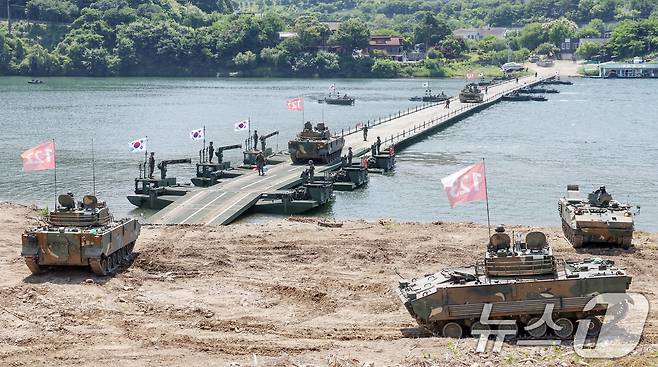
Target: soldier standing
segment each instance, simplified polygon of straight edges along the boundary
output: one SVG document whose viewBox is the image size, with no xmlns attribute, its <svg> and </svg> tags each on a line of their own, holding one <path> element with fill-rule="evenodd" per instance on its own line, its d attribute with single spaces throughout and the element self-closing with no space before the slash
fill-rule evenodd
<svg viewBox="0 0 658 367">
<path fill-rule="evenodd" d="M 364 125 L 363 129 L 363 133 L 364 141 L 367 141 L 368 127 L 367 125 Z"/>
<path fill-rule="evenodd" d="M 314 165 L 313 160 L 309 160 L 308 164 L 309 166 L 308 170 L 309 172 L 309 178 L 311 183 L 313 182 L 314 176 Z"/>
<path fill-rule="evenodd" d="M 381 144 L 382 143 L 380 138 L 378 135 L 376 142 L 376 152 L 378 156 L 380 154 L 380 150 Z"/>
<path fill-rule="evenodd" d="M 348 166 L 351 167 L 352 165 L 353 158 L 353 154 L 352 147 L 349 147 L 348 150 L 347 158 L 348 162 Z"/>
<path fill-rule="evenodd" d="M 265 137 L 261 136 L 260 138 L 261 146 L 261 151 L 264 153 L 266 150 L 266 141 Z"/>
<path fill-rule="evenodd" d="M 371 148 L 371 155 L 374 157 L 376 154 L 376 144 L 372 144 L 370 150 Z"/>
<path fill-rule="evenodd" d="M 214 150 L 213 142 L 210 142 L 208 149 L 209 164 L 210 163 L 212 163 L 214 153 L 215 149 Z"/>
<path fill-rule="evenodd" d="M 256 164 L 259 176 L 263 176 L 265 175 L 264 170 L 265 160 L 263 155 L 262 152 L 259 152 L 256 157 Z"/>
<path fill-rule="evenodd" d="M 148 160 L 148 164 L 149 172 L 148 177 L 149 179 L 153 179 L 153 175 L 155 167 L 155 163 L 154 152 L 151 152 L 150 156 Z"/>
<path fill-rule="evenodd" d="M 450 99 L 446 99 L 445 106 L 444 108 L 447 109 L 449 109 L 450 101 Z"/>
<path fill-rule="evenodd" d="M 257 150 L 258 138 L 257 130 L 254 130 L 253 138 L 254 150 Z"/>
</svg>

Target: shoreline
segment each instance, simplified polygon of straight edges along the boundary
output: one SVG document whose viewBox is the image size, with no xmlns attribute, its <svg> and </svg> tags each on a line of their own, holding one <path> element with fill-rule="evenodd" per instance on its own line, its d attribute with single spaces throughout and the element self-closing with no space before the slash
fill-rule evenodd
<svg viewBox="0 0 658 367">
<path fill-rule="evenodd" d="M 50 365 L 91 364 L 107 358 L 124 364 L 181 366 L 234 363 L 264 366 L 303 364 L 357 366 L 363 364 L 413 366 L 426 363 L 458 365 L 520 363 L 529 357 L 535 366 L 575 365 L 582 361 L 570 347 L 522 347 L 506 343 L 501 354 L 475 354 L 475 338 L 456 340 L 423 335 L 395 295 L 399 273 L 408 278 L 477 261 L 482 257 L 487 236 L 486 224 L 436 222 L 427 224 L 361 220 L 341 221 L 342 227 L 333 228 L 318 225 L 318 218 L 298 217 L 273 221 L 260 225 L 240 224 L 218 227 L 144 225 L 136 247 L 134 264 L 111 277 L 97 277 L 84 268 L 63 268 L 32 277 L 20 256 L 20 232 L 34 224 L 35 211 L 24 205 L 0 203 L 0 266 L 1 322 L 6 326 L 0 332 L 0 352 L 6 364 L 37 362 Z M 633 250 L 595 248 L 575 251 L 562 237 L 560 228 L 531 228 L 545 231 L 557 257 L 580 259 L 597 255 L 612 259 L 634 277 L 630 290 L 645 293 L 652 305 L 643 338 L 635 352 L 614 363 L 640 365 L 657 364 L 658 330 L 658 269 L 653 266 L 658 260 L 658 233 L 636 232 Z M 531 226 L 509 226 L 507 231 L 527 231 Z"/>
</svg>

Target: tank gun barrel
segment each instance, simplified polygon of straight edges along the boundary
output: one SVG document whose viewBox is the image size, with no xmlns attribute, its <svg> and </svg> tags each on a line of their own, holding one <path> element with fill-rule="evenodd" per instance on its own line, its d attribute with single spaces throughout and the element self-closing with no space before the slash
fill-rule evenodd
<svg viewBox="0 0 658 367">
<path fill-rule="evenodd" d="M 221 152 L 227 150 L 237 149 L 242 148 L 242 144 L 236 144 L 232 145 L 221 146 L 217 148 L 216 147 L 216 152 Z"/>
</svg>

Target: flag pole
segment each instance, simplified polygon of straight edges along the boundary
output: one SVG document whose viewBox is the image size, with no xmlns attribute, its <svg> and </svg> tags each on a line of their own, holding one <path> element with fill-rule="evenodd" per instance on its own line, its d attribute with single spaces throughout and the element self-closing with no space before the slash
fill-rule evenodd
<svg viewBox="0 0 658 367">
<path fill-rule="evenodd" d="M 94 141 L 93 136 L 91 140 L 92 154 L 92 170 L 93 190 L 93 195 L 96 196 L 96 192 L 95 173 L 95 160 L 94 145 Z"/>
<path fill-rule="evenodd" d="M 304 109 L 305 109 L 303 105 L 302 106 L 302 126 L 305 122 L 305 113 Z M 300 98 L 301 103 L 303 103 L 303 98 L 300 94 L 299 100 Z"/>
<path fill-rule="evenodd" d="M 57 165 L 56 163 L 56 159 L 55 158 L 54 173 L 54 196 L 55 200 L 54 209 L 52 210 L 56 210 L 57 208 L 57 173 L 56 169 Z M 55 152 L 55 140 L 54 138 L 52 139 L 53 143 L 53 149 Z M 53 153 L 53 157 L 55 155 L 54 151 Z"/>
<path fill-rule="evenodd" d="M 204 158 L 203 156 L 203 160 L 204 162 L 207 157 L 206 152 L 206 128 L 204 123 L 203 128 L 203 152 Z"/>
<path fill-rule="evenodd" d="M 487 216 L 488 232 L 490 238 L 491 236 L 490 213 L 489 208 L 488 187 L 487 185 L 486 174 L 486 169 L 485 160 L 486 159 L 482 158 L 484 177 L 485 191 Z"/>
</svg>

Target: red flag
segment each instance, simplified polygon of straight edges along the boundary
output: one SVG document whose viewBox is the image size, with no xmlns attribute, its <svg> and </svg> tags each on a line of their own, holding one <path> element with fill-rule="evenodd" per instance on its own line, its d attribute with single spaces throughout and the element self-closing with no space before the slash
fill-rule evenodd
<svg viewBox="0 0 658 367">
<path fill-rule="evenodd" d="M 366 157 L 362 159 L 361 164 L 364 168 L 368 169 L 368 163 L 369 159 Z"/>
<path fill-rule="evenodd" d="M 287 101 L 287 107 L 289 111 L 302 111 L 304 108 L 304 101 L 302 97 L 298 97 Z"/>
<path fill-rule="evenodd" d="M 388 152 L 389 156 L 391 156 L 395 155 L 394 145 L 390 144 L 388 148 Z"/>
<path fill-rule="evenodd" d="M 467 79 L 470 80 L 474 79 L 475 78 L 475 74 L 472 72 L 468 72 L 466 75 Z"/>
<path fill-rule="evenodd" d="M 441 179 L 451 207 L 454 207 L 460 204 L 473 201 L 486 200 L 486 181 L 484 169 L 484 163 L 481 162 L 467 167 L 459 171 Z"/>
<path fill-rule="evenodd" d="M 55 155 L 55 148 L 54 139 L 22 152 L 21 157 L 23 161 L 23 171 L 27 172 L 30 171 L 47 170 L 56 168 Z"/>
</svg>

